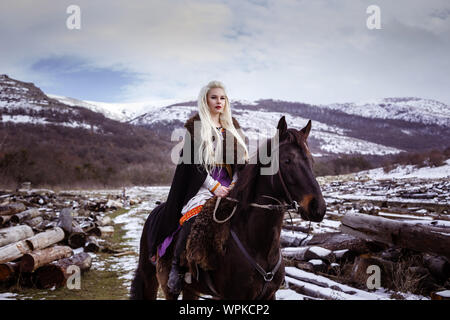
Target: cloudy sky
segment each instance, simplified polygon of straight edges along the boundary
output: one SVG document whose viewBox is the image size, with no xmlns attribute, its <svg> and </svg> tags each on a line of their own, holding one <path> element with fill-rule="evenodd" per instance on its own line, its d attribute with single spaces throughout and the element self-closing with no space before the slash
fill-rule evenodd
<svg viewBox="0 0 450 320">
<path fill-rule="evenodd" d="M 412 96 L 437 99 L 450 105 L 450 1 L 446 0 L 249 0 L 212 1 L 208 0 L 152 0 L 148 1 L 126 0 L 57 0 L 1 0 L 0 5 L 0 74 L 6 74 L 17 79 L 34 83 L 46 92 L 88 100 L 111 102 L 126 102 L 147 100 L 196 98 L 201 87 L 211 80 L 216 79 L 225 82 L 230 98 L 251 100 L 269 98 L 320 104 L 336 102 L 361 101 L 384 97 Z M 70 15 L 65 11 L 73 3 L 81 8 L 81 30 L 69 30 L 65 23 Z M 380 9 L 381 29 L 368 29 L 366 20 L 372 15 L 366 12 L 369 5 L 377 5 Z"/>
</svg>

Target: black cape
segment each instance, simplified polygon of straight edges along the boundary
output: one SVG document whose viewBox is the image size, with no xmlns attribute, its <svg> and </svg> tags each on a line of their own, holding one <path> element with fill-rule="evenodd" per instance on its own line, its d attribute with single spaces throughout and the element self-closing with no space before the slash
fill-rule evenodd
<svg viewBox="0 0 450 320">
<path fill-rule="evenodd" d="M 183 153 L 189 146 L 186 139 L 182 150 L 180 154 L 180 160 L 176 168 L 168 196 L 166 202 L 162 203 L 153 209 L 146 222 L 144 228 L 147 232 L 146 237 L 150 257 L 156 254 L 158 245 L 162 243 L 166 237 L 170 236 L 178 227 L 182 209 L 191 198 L 195 196 L 203 184 L 207 176 L 207 172 L 202 165 L 194 163 L 194 159 L 195 151 L 198 150 L 198 141 L 194 136 L 194 121 L 200 121 L 200 115 L 196 114 L 185 123 L 185 127 L 190 135 L 191 160 L 186 163 L 183 160 Z M 231 166 L 233 172 L 242 168 L 243 164 L 237 164 L 237 142 L 234 138 L 233 148 L 234 156 L 234 162 Z M 227 148 L 226 142 L 228 135 L 226 130 L 224 138 L 224 159 L 226 158 Z M 233 117 L 233 123 L 236 129 L 240 130 L 239 122 Z"/>
</svg>

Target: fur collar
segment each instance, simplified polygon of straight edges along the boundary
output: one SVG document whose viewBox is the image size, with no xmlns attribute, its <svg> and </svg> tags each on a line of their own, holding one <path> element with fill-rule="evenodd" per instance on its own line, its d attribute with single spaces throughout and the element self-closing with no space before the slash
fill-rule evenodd
<svg viewBox="0 0 450 320">
<path fill-rule="evenodd" d="M 233 163 L 238 163 L 237 161 L 238 147 L 239 149 L 239 154 L 243 154 L 242 146 L 238 145 L 237 141 L 232 134 L 225 130 L 223 136 L 224 137 L 223 142 L 223 151 L 224 149 L 223 158 L 223 162 L 226 163 L 226 155 L 232 152 L 234 160 Z M 189 132 L 192 140 L 199 142 L 198 137 L 194 136 L 194 121 L 200 121 L 200 117 L 198 113 L 189 118 L 186 122 L 184 126 Z M 243 134 L 240 126 L 237 120 L 234 117 L 232 118 L 235 128 Z M 231 138 L 233 141 L 232 148 L 226 141 Z M 244 141 L 246 141 L 245 135 L 243 137 Z M 196 145 L 195 141 L 192 146 Z"/>
</svg>

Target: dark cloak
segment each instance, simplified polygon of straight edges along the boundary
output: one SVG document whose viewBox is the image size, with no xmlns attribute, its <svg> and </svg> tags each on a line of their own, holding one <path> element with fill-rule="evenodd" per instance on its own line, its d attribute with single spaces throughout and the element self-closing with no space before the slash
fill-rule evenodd
<svg viewBox="0 0 450 320">
<path fill-rule="evenodd" d="M 166 237 L 170 236 L 177 230 L 181 216 L 181 210 L 191 198 L 195 196 L 203 184 L 207 176 L 207 172 L 202 165 L 194 163 L 194 157 L 198 148 L 198 140 L 194 135 L 194 125 L 195 121 L 200 121 L 199 115 L 195 114 L 184 125 L 190 135 L 185 138 L 185 143 L 180 154 L 180 160 L 176 168 L 168 196 L 166 202 L 162 203 L 152 210 L 145 224 L 144 229 L 148 230 L 146 235 L 149 253 L 151 257 L 156 254 L 158 245 L 162 243 Z M 238 145 L 236 139 L 234 139 L 233 147 L 234 157 L 231 164 L 230 161 L 226 162 L 231 165 L 232 173 L 242 168 L 244 164 L 237 164 L 237 151 Z M 225 163 L 227 151 L 230 147 L 226 142 L 228 137 L 234 137 L 225 130 L 223 143 L 224 159 Z M 191 151 L 191 157 L 190 161 L 183 161 L 183 154 L 190 144 Z M 233 118 L 233 123 L 236 129 L 242 134 L 239 123 Z M 190 138 L 190 143 L 186 143 L 189 136 Z M 196 128 L 195 132 L 200 135 Z"/>
</svg>

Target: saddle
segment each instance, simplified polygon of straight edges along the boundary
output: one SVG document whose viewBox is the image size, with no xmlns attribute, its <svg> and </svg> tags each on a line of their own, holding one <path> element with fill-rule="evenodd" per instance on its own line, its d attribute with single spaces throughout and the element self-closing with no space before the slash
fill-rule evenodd
<svg viewBox="0 0 450 320">
<path fill-rule="evenodd" d="M 223 223 L 218 223 L 214 221 L 213 216 L 218 196 L 214 196 L 205 203 L 201 211 L 197 216 L 191 228 L 191 231 L 187 241 L 186 250 L 186 259 L 189 265 L 197 266 L 206 271 L 216 269 L 220 258 L 224 256 L 226 252 L 226 247 L 230 234 L 230 219 Z M 222 221 L 227 219 L 234 210 L 236 203 L 225 198 L 222 198 L 215 214 L 217 220 Z"/>
</svg>

